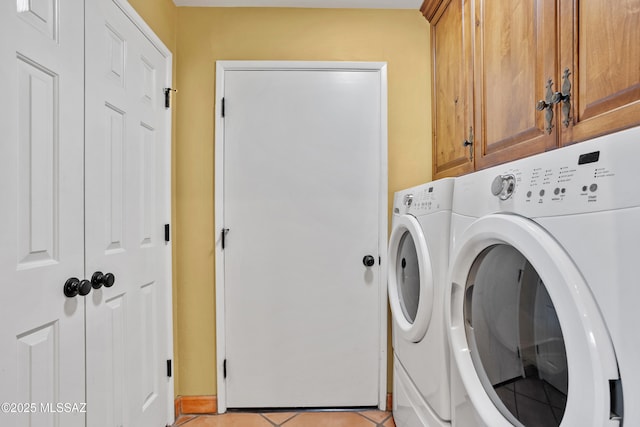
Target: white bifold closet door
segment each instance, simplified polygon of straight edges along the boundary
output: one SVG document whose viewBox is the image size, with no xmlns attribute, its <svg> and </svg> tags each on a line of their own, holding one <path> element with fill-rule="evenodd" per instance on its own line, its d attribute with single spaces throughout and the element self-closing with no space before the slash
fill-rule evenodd
<svg viewBox="0 0 640 427">
<path fill-rule="evenodd" d="M 0 410 L 0 426 L 77 427 L 85 425 L 85 413 L 55 413 L 39 406 L 53 402 L 74 403 L 85 402 L 84 305 L 82 297 L 68 298 L 62 293 L 65 280 L 74 277 L 82 279 L 84 273 L 83 128 L 84 82 L 83 0 L 64 0 L 64 9 L 54 0 L 0 1 L 0 80 L 3 86 L 0 112 L 0 402 L 13 404 Z"/>
<path fill-rule="evenodd" d="M 86 271 L 89 278 L 97 272 L 114 274 L 115 285 L 94 290 L 86 299 L 87 404 L 92 408 L 87 417 L 89 427 L 136 426 L 165 426 L 173 398 L 165 362 L 171 358 L 170 245 L 164 241 L 164 224 L 169 222 L 169 185 L 168 131 L 170 116 L 164 105 L 163 89 L 167 83 L 167 60 L 113 0 L 91 0 L 86 2 L 86 134 L 85 147 Z"/>
<path fill-rule="evenodd" d="M 16 403 L 10 412 L 0 411 L 0 426 L 76 427 L 157 426 L 172 424 L 172 379 L 167 377 L 167 360 L 172 359 L 171 322 L 170 244 L 164 241 L 164 226 L 170 218 L 170 113 L 164 107 L 163 90 L 170 78 L 170 56 L 157 40 L 128 4 L 119 0 L 27 0 L 0 3 L 0 76 L 7 89 L 0 107 L 0 201 L 0 402 Z M 69 278 L 90 280 L 97 279 L 87 288 L 88 281 L 79 286 L 87 295 L 66 296 L 62 289 Z M 57 410 L 57 403 L 74 405 Z"/>
</svg>

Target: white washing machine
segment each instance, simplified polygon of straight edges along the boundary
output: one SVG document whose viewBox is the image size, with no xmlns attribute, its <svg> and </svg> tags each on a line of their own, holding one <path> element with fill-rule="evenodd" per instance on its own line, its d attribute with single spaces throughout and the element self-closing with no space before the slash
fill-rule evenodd
<svg viewBox="0 0 640 427">
<path fill-rule="evenodd" d="M 450 392 L 449 381 L 450 359 L 444 321 L 444 288 L 448 266 L 448 257 L 450 241 L 450 226 L 454 179 L 448 178 L 425 184 L 395 193 L 391 234 L 389 245 L 389 266 L 388 291 L 393 320 L 392 328 L 394 356 L 393 412 L 397 427 L 430 427 L 450 425 Z"/>
<path fill-rule="evenodd" d="M 452 353 L 452 425 L 461 427 L 484 426 L 558 426 L 567 427 L 640 426 L 640 340 L 637 329 L 640 298 L 640 189 L 640 127 L 627 130 L 457 178 L 452 213 L 452 248 L 446 294 L 445 315 Z"/>
</svg>

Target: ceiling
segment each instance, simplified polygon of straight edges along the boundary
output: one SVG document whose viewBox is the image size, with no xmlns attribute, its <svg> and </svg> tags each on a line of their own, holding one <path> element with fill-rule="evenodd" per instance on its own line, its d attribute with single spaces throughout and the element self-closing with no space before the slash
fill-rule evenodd
<svg viewBox="0 0 640 427">
<path fill-rule="evenodd" d="M 418 10 L 422 4 L 422 0 L 173 0 L 177 6 L 199 6 L 222 7 L 288 7 L 311 8 L 357 8 L 380 9 L 411 9 Z"/>
</svg>

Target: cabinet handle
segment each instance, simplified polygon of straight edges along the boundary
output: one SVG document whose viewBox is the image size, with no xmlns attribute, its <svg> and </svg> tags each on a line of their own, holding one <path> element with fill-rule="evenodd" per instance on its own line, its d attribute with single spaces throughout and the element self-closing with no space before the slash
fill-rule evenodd
<svg viewBox="0 0 640 427">
<path fill-rule="evenodd" d="M 562 92 L 557 92 L 553 94 L 552 101 L 554 104 L 562 102 L 561 110 L 562 110 L 563 121 L 562 122 L 566 129 L 568 128 L 571 120 L 570 114 L 571 108 L 571 83 L 569 77 L 571 73 L 568 67 L 564 71 L 563 75 Z"/>
<path fill-rule="evenodd" d="M 468 139 L 463 141 L 463 147 L 470 147 L 469 157 L 469 161 L 473 163 L 473 144 L 474 138 L 473 133 L 473 129 L 471 126 L 469 129 L 469 137 Z"/>
<path fill-rule="evenodd" d="M 569 77 L 571 73 L 568 67 L 564 71 L 563 75 L 562 92 L 552 91 L 553 81 L 549 79 L 546 86 L 547 91 L 546 93 L 545 100 L 539 100 L 536 104 L 536 110 L 541 111 L 546 110 L 545 117 L 546 125 L 545 129 L 549 135 L 553 127 L 553 106 L 556 104 L 562 103 L 561 109 L 563 118 L 562 122 L 565 127 L 569 127 L 571 120 L 570 114 L 571 110 L 571 84 Z"/>
<path fill-rule="evenodd" d="M 547 134 L 551 134 L 553 127 L 553 119 L 554 115 L 553 110 L 553 104 L 554 106 L 553 98 L 554 94 L 552 90 L 553 84 L 552 79 L 548 79 L 546 87 L 546 95 L 544 100 L 539 100 L 536 104 L 536 110 L 541 111 L 546 110 L 545 115 L 545 129 Z"/>
</svg>

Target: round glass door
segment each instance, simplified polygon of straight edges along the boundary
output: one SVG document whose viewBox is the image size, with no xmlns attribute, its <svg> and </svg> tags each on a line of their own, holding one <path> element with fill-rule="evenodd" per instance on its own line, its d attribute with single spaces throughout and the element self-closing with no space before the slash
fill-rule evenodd
<svg viewBox="0 0 640 427">
<path fill-rule="evenodd" d="M 428 250 L 422 230 L 418 222 L 413 216 L 407 215 L 394 218 L 394 226 L 390 237 L 389 252 L 388 287 L 390 307 L 399 332 L 407 339 L 416 342 L 423 338 L 429 325 L 432 310 L 433 292 L 432 273 Z"/>
<path fill-rule="evenodd" d="M 413 324 L 417 313 L 420 296 L 420 274 L 416 246 L 412 236 L 408 231 L 405 231 L 400 239 L 398 246 L 398 256 L 396 261 L 395 272 L 397 281 L 399 302 L 404 316 L 407 322 Z"/>
<path fill-rule="evenodd" d="M 512 246 L 499 244 L 489 247 L 481 252 L 473 263 L 467 280 L 463 307 L 465 331 L 475 369 L 488 396 L 504 417 L 518 425 L 516 421 L 525 426 L 543 425 L 548 427 L 559 426 L 563 418 L 567 401 L 568 371 L 564 338 L 554 305 L 539 274 L 525 256 Z"/>
<path fill-rule="evenodd" d="M 613 403 L 609 387 L 619 379 L 615 354 L 599 309 L 586 282 L 569 256 L 553 237 L 533 221 L 514 215 L 495 214 L 478 219 L 457 236 L 451 259 L 449 289 L 446 293 L 445 316 L 455 365 L 474 409 L 487 426 L 592 426 L 611 425 Z"/>
</svg>

